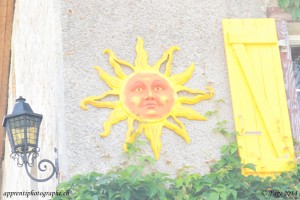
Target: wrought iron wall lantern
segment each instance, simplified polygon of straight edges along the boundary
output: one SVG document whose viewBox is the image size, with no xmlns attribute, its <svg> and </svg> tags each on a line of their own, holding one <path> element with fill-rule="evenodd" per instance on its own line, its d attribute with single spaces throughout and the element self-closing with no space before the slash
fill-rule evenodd
<svg viewBox="0 0 300 200">
<path fill-rule="evenodd" d="M 28 167 L 33 167 L 35 159 L 39 156 L 39 149 L 38 145 L 40 125 L 43 117 L 41 114 L 37 114 L 33 112 L 29 104 L 25 103 L 26 99 L 19 97 L 16 101 L 12 114 L 5 116 L 3 123 L 3 127 L 5 127 L 11 147 L 12 151 L 11 156 L 14 160 L 17 160 L 17 166 L 20 167 L 25 166 L 26 171 L 29 177 L 33 180 L 37 182 L 44 182 L 50 180 L 56 173 L 56 178 L 58 174 L 58 164 L 57 157 L 54 163 L 47 159 L 40 160 L 38 164 L 38 169 L 43 172 L 45 172 L 50 164 L 52 169 L 51 174 L 47 178 L 39 179 L 32 176 L 29 171 Z M 55 147 L 55 152 L 57 155 L 57 150 Z"/>
</svg>

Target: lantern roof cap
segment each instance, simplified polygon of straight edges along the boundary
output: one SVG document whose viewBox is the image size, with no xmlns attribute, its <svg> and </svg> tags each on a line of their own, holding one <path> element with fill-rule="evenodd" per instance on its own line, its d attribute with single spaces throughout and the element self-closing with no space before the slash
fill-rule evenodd
<svg viewBox="0 0 300 200">
<path fill-rule="evenodd" d="M 17 99 L 16 98 L 16 102 L 14 106 L 12 114 L 8 115 L 5 116 L 3 123 L 3 127 L 5 127 L 8 119 L 14 117 L 21 115 L 29 115 L 42 118 L 42 116 L 43 115 L 34 113 L 29 104 L 25 102 L 27 100 L 21 96 Z"/>
<path fill-rule="evenodd" d="M 23 114 L 28 113 L 32 114 L 33 112 L 29 104 L 24 102 L 27 100 L 21 96 L 16 100 L 15 106 L 14 106 L 12 114 L 15 115 Z"/>
</svg>

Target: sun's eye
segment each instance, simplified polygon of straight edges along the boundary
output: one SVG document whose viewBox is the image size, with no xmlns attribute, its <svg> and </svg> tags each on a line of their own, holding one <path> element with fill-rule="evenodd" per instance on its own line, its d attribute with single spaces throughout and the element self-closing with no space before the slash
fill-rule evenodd
<svg viewBox="0 0 300 200">
<path fill-rule="evenodd" d="M 135 92 L 139 92 L 138 93 L 143 91 L 144 90 L 140 87 L 136 87 L 138 88 L 135 88 Z"/>
<path fill-rule="evenodd" d="M 131 92 L 138 93 L 143 92 L 145 88 L 146 87 L 142 81 L 136 81 L 131 83 L 130 82 L 129 87 Z"/>
<path fill-rule="evenodd" d="M 162 87 L 158 86 L 156 86 L 155 88 L 154 86 L 154 91 L 162 91 Z"/>
<path fill-rule="evenodd" d="M 165 81 L 158 79 L 160 80 L 154 80 L 152 83 L 151 87 L 154 92 L 160 92 L 164 91 L 169 87 L 166 83 Z"/>
</svg>

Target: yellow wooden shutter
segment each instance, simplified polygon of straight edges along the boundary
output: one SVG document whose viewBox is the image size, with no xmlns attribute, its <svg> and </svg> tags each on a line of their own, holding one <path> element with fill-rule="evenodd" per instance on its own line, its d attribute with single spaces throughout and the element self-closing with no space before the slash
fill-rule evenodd
<svg viewBox="0 0 300 200">
<path fill-rule="evenodd" d="M 223 26 L 224 38 L 230 86 L 235 126 L 236 130 L 239 134 L 237 140 L 239 147 L 239 154 L 243 164 L 251 163 L 255 164 L 257 173 L 255 173 L 250 169 L 243 169 L 242 173 L 246 175 L 253 174 L 264 176 L 280 172 L 291 170 L 295 164 L 295 160 L 293 143 L 287 105 L 277 37 L 275 23 L 274 19 L 223 19 Z"/>
</svg>

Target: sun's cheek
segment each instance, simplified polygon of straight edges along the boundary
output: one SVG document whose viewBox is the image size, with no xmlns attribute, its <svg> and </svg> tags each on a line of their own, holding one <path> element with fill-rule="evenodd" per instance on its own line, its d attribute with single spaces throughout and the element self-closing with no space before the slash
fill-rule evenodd
<svg viewBox="0 0 300 200">
<path fill-rule="evenodd" d="M 166 95 L 161 95 L 160 98 L 162 102 L 167 103 L 169 101 L 169 97 Z"/>
<path fill-rule="evenodd" d="M 131 111 L 135 113 L 136 112 L 138 111 L 138 108 L 141 103 L 141 97 L 139 95 L 131 94 L 129 95 L 128 96 L 126 100 L 126 103 L 128 107 Z"/>
<path fill-rule="evenodd" d="M 163 94 L 159 95 L 160 100 L 162 104 L 166 105 L 169 104 L 173 104 L 174 102 L 174 96 L 172 94 L 166 93 L 167 94 Z"/>
<path fill-rule="evenodd" d="M 139 96 L 133 96 L 131 97 L 130 98 L 130 104 L 137 106 L 141 103 L 141 97 Z"/>
</svg>

